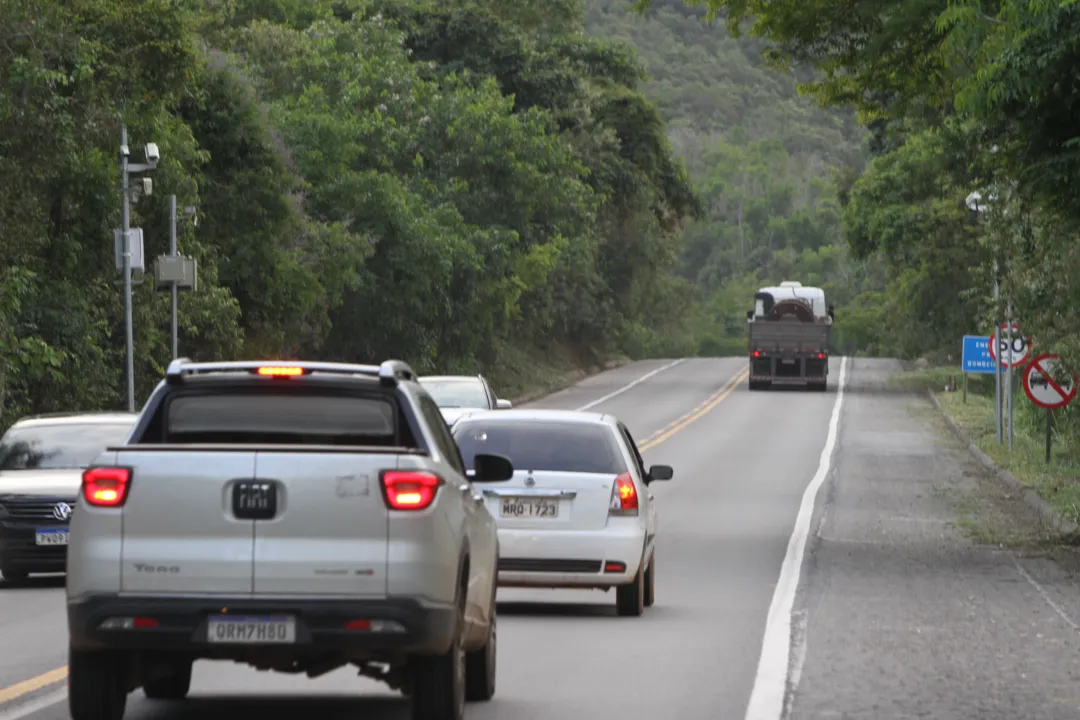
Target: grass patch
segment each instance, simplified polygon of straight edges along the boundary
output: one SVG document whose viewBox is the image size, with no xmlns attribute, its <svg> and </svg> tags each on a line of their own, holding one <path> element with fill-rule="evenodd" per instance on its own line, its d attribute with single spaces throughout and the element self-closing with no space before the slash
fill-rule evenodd
<svg viewBox="0 0 1080 720">
<path fill-rule="evenodd" d="M 553 393 L 575 383 L 588 373 L 603 370 L 604 364 L 594 365 L 584 362 L 565 349 L 542 351 L 507 347 L 500 350 L 498 366 L 488 371 L 487 376 L 499 397 L 512 400 L 537 393 Z M 607 361 L 626 361 L 621 357 L 613 357 Z"/>
<path fill-rule="evenodd" d="M 1007 438 L 999 446 L 996 435 L 994 399 L 990 396 L 972 393 L 969 384 L 969 394 L 965 403 L 961 393 L 934 392 L 943 408 L 967 433 L 973 443 L 997 464 L 1033 490 L 1073 522 L 1080 522 L 1080 446 L 1072 433 L 1055 432 L 1051 462 L 1047 464 L 1045 460 L 1045 411 L 1033 406 L 1020 390 L 1015 399 L 1014 419 L 1015 423 L 1013 451 L 1008 451 Z"/>
</svg>

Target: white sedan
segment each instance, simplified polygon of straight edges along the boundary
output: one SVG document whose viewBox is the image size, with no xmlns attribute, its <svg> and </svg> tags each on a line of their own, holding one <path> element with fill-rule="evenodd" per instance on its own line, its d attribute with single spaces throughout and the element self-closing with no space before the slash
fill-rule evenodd
<svg viewBox="0 0 1080 720">
<path fill-rule="evenodd" d="M 515 470 L 513 478 L 496 488 L 483 488 L 487 508 L 497 520 L 500 551 L 498 581 L 499 587 L 523 587 L 616 589 L 616 605 L 619 615 L 639 616 L 654 600 L 657 517 L 649 483 L 673 478 L 670 466 L 655 465 L 647 469 L 628 429 L 614 416 L 590 412 L 520 409 L 500 411 L 482 411 L 466 414 L 452 429 L 469 472 L 471 459 L 478 454 L 497 453 L 510 459 Z"/>
</svg>

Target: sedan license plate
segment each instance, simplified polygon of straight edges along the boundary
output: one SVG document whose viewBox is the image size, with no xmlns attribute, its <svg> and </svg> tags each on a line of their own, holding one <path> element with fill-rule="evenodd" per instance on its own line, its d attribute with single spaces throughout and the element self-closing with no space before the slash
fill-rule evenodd
<svg viewBox="0 0 1080 720">
<path fill-rule="evenodd" d="M 40 529 L 35 532 L 35 539 L 36 545 L 42 546 L 69 545 L 69 531 L 66 527 L 61 529 Z"/>
<path fill-rule="evenodd" d="M 296 642 L 295 619 L 291 617 L 213 616 L 209 618 L 207 638 L 208 643 L 239 644 L 290 644 Z"/>
<path fill-rule="evenodd" d="M 559 511 L 559 504 L 557 500 L 550 498 L 522 497 L 508 497 L 501 500 L 501 516 L 505 517 L 524 518 L 557 519 Z"/>
</svg>

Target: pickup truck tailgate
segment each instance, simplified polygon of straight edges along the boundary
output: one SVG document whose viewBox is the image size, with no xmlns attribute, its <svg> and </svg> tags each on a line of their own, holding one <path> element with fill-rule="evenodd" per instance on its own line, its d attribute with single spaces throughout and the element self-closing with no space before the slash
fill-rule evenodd
<svg viewBox="0 0 1080 720">
<path fill-rule="evenodd" d="M 383 596 L 387 590 L 388 511 L 380 488 L 380 470 L 397 468 L 398 458 L 392 454 L 366 455 L 349 452 L 323 452 L 316 457 L 310 453 L 260 450 L 256 458 L 256 477 L 274 484 L 276 492 L 276 513 L 272 519 L 256 521 L 254 531 L 254 592 L 262 594 L 318 595 Z"/>
<path fill-rule="evenodd" d="M 255 478 L 255 453 L 251 451 L 225 451 L 143 450 L 132 448 L 119 451 L 118 464 L 132 469 L 131 488 L 123 510 L 121 561 L 121 590 L 130 593 L 192 592 L 235 595 L 253 592 L 252 570 L 254 525 L 253 520 L 236 518 L 232 510 L 232 498 L 237 484 Z"/>
</svg>

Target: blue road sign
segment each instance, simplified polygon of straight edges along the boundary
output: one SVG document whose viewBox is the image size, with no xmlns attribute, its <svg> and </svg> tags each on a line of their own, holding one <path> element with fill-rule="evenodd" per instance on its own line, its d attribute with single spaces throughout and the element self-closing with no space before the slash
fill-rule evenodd
<svg viewBox="0 0 1080 720">
<path fill-rule="evenodd" d="M 964 336 L 962 348 L 962 373 L 988 373 L 993 374 L 995 370 L 995 363 L 990 353 L 989 347 L 990 341 L 986 335 L 980 336 Z"/>
</svg>

